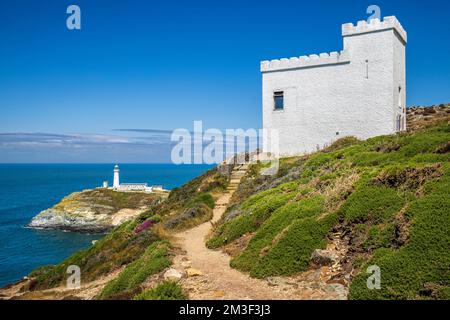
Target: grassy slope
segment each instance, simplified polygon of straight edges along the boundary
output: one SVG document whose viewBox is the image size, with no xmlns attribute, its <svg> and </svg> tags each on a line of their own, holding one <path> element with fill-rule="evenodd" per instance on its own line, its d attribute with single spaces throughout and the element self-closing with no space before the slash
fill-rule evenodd
<svg viewBox="0 0 450 320">
<path fill-rule="evenodd" d="M 374 257 L 367 262 L 365 267 L 371 265 L 377 265 L 381 268 L 382 290 L 368 290 L 366 286 L 366 275 L 361 273 L 355 278 L 350 288 L 350 298 L 359 299 L 388 299 L 397 298 L 402 299 L 431 298 L 450 299 L 450 167 L 448 162 L 443 169 L 445 175 L 425 185 L 424 195 L 409 202 L 409 206 L 405 213 L 411 222 L 410 237 L 406 244 L 398 249 L 388 248 L 381 248 L 375 252 Z"/>
<path fill-rule="evenodd" d="M 211 218 L 211 214 L 214 203 L 212 196 L 216 191 L 226 188 L 227 180 L 218 174 L 216 169 L 212 169 L 201 176 L 176 189 L 172 190 L 167 200 L 160 202 L 154 202 L 147 210 L 134 220 L 125 223 L 118 227 L 87 249 L 79 251 L 57 265 L 44 266 L 33 271 L 30 276 L 33 280 L 28 283 L 28 290 L 35 290 L 51 288 L 65 283 L 68 276 L 66 272 L 68 265 L 77 265 L 81 268 L 82 283 L 91 281 L 120 267 L 127 266 L 121 274 L 118 281 L 107 286 L 106 291 L 102 293 L 101 298 L 124 297 L 131 292 L 139 292 L 138 284 L 153 273 L 160 271 L 162 267 L 170 264 L 170 247 L 164 247 L 164 253 L 157 254 L 154 247 L 155 243 L 160 243 L 168 229 L 182 229 Z M 155 224 L 149 228 L 137 233 L 136 228 L 149 219 Z M 154 253 L 158 255 L 160 261 L 154 269 L 151 265 L 152 261 L 145 257 L 153 257 Z M 170 221 L 169 228 L 162 227 Z M 190 219 L 185 219 L 188 212 Z"/>
<path fill-rule="evenodd" d="M 206 244 L 212 248 L 223 246 L 248 233 L 255 233 L 246 248 L 231 260 L 231 265 L 256 277 L 294 273 L 307 270 L 312 250 L 325 247 L 327 236 L 333 228 L 340 226 L 359 239 L 360 249 L 365 253 L 362 267 L 350 287 L 350 298 L 358 299 L 373 298 L 391 298 L 404 299 L 411 298 L 448 297 L 450 286 L 450 154 L 440 152 L 450 139 L 450 127 L 446 122 L 412 133 L 378 137 L 361 142 L 348 138 L 339 141 L 329 148 L 306 157 L 283 159 L 278 176 L 267 178 L 258 175 L 259 165 L 254 166 L 238 191 L 233 204 Z M 380 266 L 382 273 L 382 290 L 367 290 L 365 267 L 372 264 Z"/>
<path fill-rule="evenodd" d="M 68 209 L 87 206 L 92 208 L 94 211 L 98 211 L 98 206 L 104 206 L 111 209 L 107 210 L 103 209 L 102 211 L 96 213 L 108 213 L 112 214 L 122 209 L 134 209 L 146 206 L 150 206 L 159 201 L 162 195 L 155 194 L 124 192 L 118 192 L 107 189 L 94 189 L 92 190 L 87 190 L 80 192 L 76 192 L 62 199 L 61 202 L 54 206 L 55 210 L 65 211 Z"/>
<path fill-rule="evenodd" d="M 362 143 L 346 137 L 325 150 L 306 157 L 282 159 L 279 173 L 272 178 L 259 175 L 260 165 L 253 166 L 233 199 L 233 204 L 207 243 L 208 247 L 220 247 L 250 232 L 255 234 L 246 249 L 232 260 L 232 265 L 257 277 L 279 274 L 290 274 L 307 269 L 311 251 L 325 246 L 327 235 L 333 227 L 342 226 L 359 237 L 362 250 L 368 253 L 359 270 L 365 270 L 365 266 L 376 263 L 382 269 L 382 290 L 368 291 L 365 285 L 367 275 L 362 271 L 356 277 L 350 287 L 350 298 L 436 298 L 449 297 L 449 232 L 450 228 L 449 183 L 449 154 L 439 151 L 450 139 L 449 124 L 440 124 L 415 133 L 373 138 Z M 162 240 L 161 227 L 179 230 L 210 219 L 214 191 L 226 187 L 227 180 L 212 170 L 171 192 L 167 200 L 153 205 L 139 217 L 117 228 L 94 245 L 73 255 L 58 265 L 37 269 L 31 275 L 34 280 L 29 283 L 29 290 L 50 288 L 65 283 L 67 266 L 74 264 L 81 267 L 83 282 L 93 280 L 122 266 L 127 266 L 117 279 L 110 283 L 101 294 L 101 298 L 130 298 L 141 291 L 140 285 L 147 277 L 170 264 L 170 246 Z M 157 299 L 161 297 L 180 297 L 180 291 L 169 284 L 163 284 L 138 297 L 144 299 Z M 151 219 L 157 225 L 136 234 L 134 228 Z"/>
<path fill-rule="evenodd" d="M 107 284 L 99 295 L 98 299 L 114 299 L 128 297 L 132 297 L 138 293 L 139 293 L 139 285 L 147 279 L 147 277 L 160 271 L 171 265 L 169 254 L 170 243 L 163 241 L 158 241 L 150 245 L 140 257 L 129 265 L 120 273 L 118 277 Z"/>
<path fill-rule="evenodd" d="M 153 288 L 143 292 L 135 297 L 134 300 L 184 300 L 188 298 L 186 294 L 183 291 L 182 287 L 178 283 L 170 281 L 166 281 L 159 284 Z"/>
</svg>

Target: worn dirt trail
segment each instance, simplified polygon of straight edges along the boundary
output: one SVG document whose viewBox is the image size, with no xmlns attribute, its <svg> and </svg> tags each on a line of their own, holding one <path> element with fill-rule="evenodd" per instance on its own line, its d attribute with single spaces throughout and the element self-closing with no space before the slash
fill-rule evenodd
<svg viewBox="0 0 450 320">
<path fill-rule="evenodd" d="M 222 251 L 208 249 L 205 245 L 205 241 L 212 228 L 212 224 L 220 219 L 228 206 L 230 200 L 247 168 L 243 166 L 232 172 L 230 186 L 226 192 L 222 193 L 216 202 L 211 222 L 207 222 L 188 230 L 175 234 L 175 243 L 181 248 L 184 253 L 178 254 L 174 259 L 173 268 L 188 274 L 181 279 L 181 284 L 188 293 L 190 299 L 234 299 L 238 300 L 253 299 L 257 300 L 284 299 L 346 299 L 347 289 L 339 284 L 331 284 L 327 282 L 334 273 L 330 267 L 324 267 L 307 271 L 291 277 L 270 277 L 266 279 L 258 279 L 252 278 L 248 275 L 230 267 L 230 256 Z M 195 276 L 189 275 L 189 271 L 193 272 Z"/>
<path fill-rule="evenodd" d="M 186 252 L 185 256 L 177 256 L 175 260 L 175 266 L 183 262 L 190 262 L 191 267 L 201 272 L 201 275 L 194 277 L 187 277 L 182 280 L 182 284 L 189 292 L 190 299 L 287 299 L 286 294 L 279 292 L 272 286 L 268 285 L 267 281 L 252 278 L 245 274 L 233 269 L 229 266 L 230 258 L 227 254 L 217 250 L 210 250 L 205 245 L 205 238 L 209 233 L 212 227 L 212 223 L 208 222 L 189 230 L 177 234 L 176 241 L 180 246 Z M 217 200 L 212 222 L 218 221 L 224 212 L 233 192 L 225 193 Z"/>
<path fill-rule="evenodd" d="M 216 201 L 212 220 L 191 229 L 175 234 L 173 240 L 175 245 L 181 249 L 174 258 L 172 268 L 185 275 L 180 279 L 180 283 L 189 295 L 189 299 L 198 300 L 207 299 L 236 300 L 307 299 L 346 299 L 348 289 L 340 284 L 329 283 L 329 279 L 334 273 L 331 267 L 323 267 L 306 271 L 290 277 L 270 277 L 266 279 L 255 279 L 244 273 L 230 267 L 230 256 L 219 250 L 210 250 L 205 245 L 205 241 L 212 228 L 212 222 L 216 222 L 221 218 L 227 207 L 232 196 L 236 189 L 246 169 L 242 168 L 232 174 L 230 186 L 227 191 L 223 192 Z M 26 283 L 21 283 L 0 291 L 0 299 L 65 299 L 73 297 L 79 299 L 93 299 L 98 294 L 105 284 L 116 277 L 122 270 L 118 270 L 98 280 L 85 284 L 78 290 L 72 290 L 62 287 L 55 288 L 41 291 L 21 293 L 21 287 Z M 146 281 L 145 287 L 150 287 L 162 280 L 163 272 Z M 329 243 L 333 246 L 337 243 Z"/>
</svg>

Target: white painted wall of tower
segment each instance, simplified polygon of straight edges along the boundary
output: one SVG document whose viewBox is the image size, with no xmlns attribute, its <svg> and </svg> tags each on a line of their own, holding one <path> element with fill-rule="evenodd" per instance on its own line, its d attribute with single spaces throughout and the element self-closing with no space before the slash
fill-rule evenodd
<svg viewBox="0 0 450 320">
<path fill-rule="evenodd" d="M 323 54 L 268 61 L 263 61 L 261 65 L 263 88 L 263 127 L 267 129 L 277 129 L 279 133 L 281 155 L 291 155 L 311 152 L 332 142 L 340 137 L 352 135 L 362 139 L 380 135 L 393 133 L 397 130 L 396 120 L 398 115 L 402 115 L 402 129 L 406 129 L 405 104 L 406 98 L 405 57 L 406 33 L 395 17 L 388 17 L 382 22 L 373 19 L 370 24 L 359 22 L 357 26 L 346 24 L 342 25 L 343 49 L 340 53 Z M 284 110 L 274 110 L 274 100 L 273 95 L 274 91 L 284 91 Z"/>
</svg>

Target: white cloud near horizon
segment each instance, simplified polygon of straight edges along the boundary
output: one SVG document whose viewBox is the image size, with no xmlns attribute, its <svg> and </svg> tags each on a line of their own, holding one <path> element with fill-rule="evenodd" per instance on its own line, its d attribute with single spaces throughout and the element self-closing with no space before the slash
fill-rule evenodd
<svg viewBox="0 0 450 320">
<path fill-rule="evenodd" d="M 123 163 L 127 162 L 142 163 L 170 163 L 171 150 L 178 141 L 171 141 L 172 131 L 151 129 L 115 129 L 113 134 L 66 134 L 50 133 L 8 132 L 0 133 L 0 163 L 27 163 L 42 162 L 53 163 L 57 162 L 86 163 L 95 163 L 100 162 L 107 163 L 118 162 Z M 240 140 L 223 134 L 223 152 L 229 154 L 233 152 L 230 147 Z M 192 132 L 188 131 L 192 136 L 192 143 L 198 142 Z M 242 143 L 238 143 L 237 148 L 243 148 Z M 202 144 L 207 145 L 211 141 L 207 141 Z M 204 132 L 202 136 L 208 136 Z"/>
<path fill-rule="evenodd" d="M 27 133 L 19 132 L 17 133 L 0 133 L 0 162 L 90 162 L 170 162 L 170 153 L 171 147 L 168 138 L 162 137 L 159 139 L 155 137 L 96 134 L 65 134 L 43 133 Z"/>
</svg>

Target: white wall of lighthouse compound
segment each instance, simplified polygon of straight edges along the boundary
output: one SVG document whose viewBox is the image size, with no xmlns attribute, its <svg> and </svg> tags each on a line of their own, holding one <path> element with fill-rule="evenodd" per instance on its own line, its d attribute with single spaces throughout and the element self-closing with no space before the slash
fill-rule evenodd
<svg viewBox="0 0 450 320">
<path fill-rule="evenodd" d="M 280 155 L 293 155 L 314 151 L 344 136 L 355 136 L 361 139 L 387 134 L 406 129 L 406 108 L 405 49 L 407 35 L 396 17 L 385 17 L 383 21 L 375 18 L 368 23 L 361 21 L 355 26 L 351 23 L 342 25 L 343 51 L 261 62 L 263 101 L 263 128 L 268 129 L 278 129 Z M 283 92 L 285 106 L 280 110 L 274 110 L 274 92 Z"/>
</svg>

